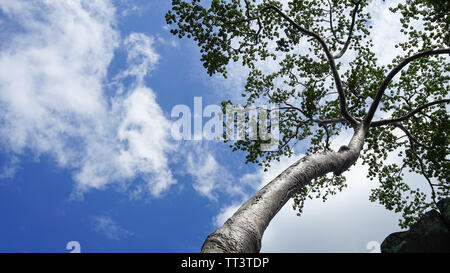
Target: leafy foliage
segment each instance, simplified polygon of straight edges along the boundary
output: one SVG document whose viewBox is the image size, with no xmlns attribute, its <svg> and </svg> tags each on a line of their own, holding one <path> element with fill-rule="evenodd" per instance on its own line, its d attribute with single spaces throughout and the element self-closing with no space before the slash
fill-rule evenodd
<svg viewBox="0 0 450 273">
<path fill-rule="evenodd" d="M 294 0 L 284 4 L 280 1 L 258 0 L 216 0 L 208 1 L 194 0 L 188 1 L 172 0 L 172 10 L 166 14 L 167 23 L 174 26 L 170 31 L 180 38 L 192 38 L 197 44 L 202 55 L 201 60 L 209 75 L 218 73 L 227 78 L 227 68 L 231 62 L 238 62 L 249 72 L 243 95 L 247 106 L 264 103 L 280 105 L 280 142 L 278 151 L 264 151 L 259 148 L 262 140 L 239 140 L 231 145 L 233 149 L 247 152 L 246 162 L 268 167 L 271 161 L 293 154 L 295 145 L 300 142 L 309 144 L 307 154 L 330 150 L 330 139 L 355 126 L 345 113 L 357 121 L 364 119 L 387 73 L 396 67 L 404 59 L 421 52 L 450 46 L 448 3 L 435 0 L 411 0 L 390 10 L 401 15 L 402 32 L 409 38 L 397 46 L 403 49 L 403 55 L 395 58 L 389 66 L 380 65 L 375 55 L 371 38 L 371 16 L 367 11 L 369 1 L 359 0 Z M 380 186 L 373 190 L 369 200 L 381 202 L 387 209 L 404 213 L 400 226 L 407 227 L 427 209 L 434 206 L 434 200 L 449 195 L 449 119 L 445 103 L 434 103 L 401 120 L 378 125 L 374 123 L 367 134 L 365 148 L 361 156 L 369 171 L 368 177 L 379 181 Z M 413 61 L 402 71 L 398 80 L 391 82 L 381 100 L 377 115 L 399 118 L 422 106 L 448 98 L 450 67 L 447 57 L 431 56 Z M 346 187 L 344 176 L 327 175 L 317 179 L 294 196 L 295 208 L 301 213 L 305 200 L 309 197 L 326 199 Z M 404 170 L 421 174 L 431 190 L 430 196 L 411 186 L 403 178 Z M 401 165 L 387 162 L 388 154 L 396 153 L 401 159 Z M 223 102 L 224 107 L 232 102 Z"/>
</svg>

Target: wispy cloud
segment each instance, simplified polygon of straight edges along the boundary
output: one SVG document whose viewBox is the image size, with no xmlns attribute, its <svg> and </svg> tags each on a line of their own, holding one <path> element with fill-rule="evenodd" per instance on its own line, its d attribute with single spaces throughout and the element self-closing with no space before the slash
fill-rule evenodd
<svg viewBox="0 0 450 273">
<path fill-rule="evenodd" d="M 219 194 L 225 194 L 229 197 L 238 197 L 245 194 L 241 185 L 234 177 L 228 168 L 230 167 L 221 160 L 217 159 L 218 155 L 221 152 L 215 146 L 207 142 L 203 143 L 197 142 L 190 142 L 188 143 L 184 143 L 181 147 L 182 149 L 185 173 L 189 175 L 193 178 L 193 187 L 199 194 L 208 198 L 214 201 L 218 201 Z"/>
<path fill-rule="evenodd" d="M 124 45 L 128 53 L 127 64 L 128 62 L 128 69 L 119 74 L 119 78 L 130 76 L 134 76 L 139 84 L 142 84 L 145 76 L 150 72 L 155 69 L 159 61 L 160 56 L 156 53 L 154 49 L 155 39 L 146 35 L 142 33 L 131 33 L 124 41 Z"/>
<path fill-rule="evenodd" d="M 0 179 L 9 179 L 13 178 L 15 174 L 20 167 L 19 162 L 20 164 L 20 160 L 15 156 L 12 156 L 5 164 L 3 167 L 4 168 L 0 170 Z"/>
<path fill-rule="evenodd" d="M 93 223 L 95 231 L 96 231 L 102 234 L 108 238 L 108 239 L 117 241 L 122 239 L 126 239 L 128 237 L 133 235 L 133 233 L 127 230 L 120 226 L 109 216 L 102 215 L 104 216 L 98 216 L 93 218 Z"/>
</svg>

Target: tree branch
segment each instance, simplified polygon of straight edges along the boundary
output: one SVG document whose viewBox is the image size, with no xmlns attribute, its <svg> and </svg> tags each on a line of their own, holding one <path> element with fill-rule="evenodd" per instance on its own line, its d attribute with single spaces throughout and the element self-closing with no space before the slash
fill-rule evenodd
<svg viewBox="0 0 450 273">
<path fill-rule="evenodd" d="M 411 143 L 414 143 L 425 148 L 426 149 L 431 149 L 433 148 L 420 142 L 412 135 L 408 129 L 399 122 L 396 122 L 392 124 L 394 127 L 398 128 L 403 131 L 408 138 Z"/>
<path fill-rule="evenodd" d="M 450 103 L 450 99 L 441 99 L 443 100 L 439 100 L 428 103 L 421 106 L 412 111 L 411 111 L 407 114 L 403 116 L 398 118 L 384 119 L 372 122 L 370 126 L 373 127 L 377 127 L 381 126 L 400 122 L 408 119 L 424 109 L 432 106 L 437 104 L 446 103 Z"/>
<path fill-rule="evenodd" d="M 345 123 L 348 122 L 345 118 L 339 118 L 323 119 L 325 120 L 320 119 L 316 119 L 309 116 L 300 108 L 293 105 L 289 103 L 285 102 L 283 103 L 290 107 L 289 108 L 299 111 L 302 114 L 309 119 L 306 121 L 310 121 L 315 123 L 321 126 L 329 124 Z"/>
<path fill-rule="evenodd" d="M 348 37 L 344 45 L 344 46 L 340 52 L 334 56 L 332 57 L 335 59 L 341 58 L 344 55 L 348 48 L 349 47 L 352 36 L 355 23 L 356 16 L 359 6 L 362 1 L 363 0 L 359 0 L 356 4 L 352 13 L 352 21 L 351 23 L 349 32 Z M 333 29 L 332 32 L 334 33 Z"/>
<path fill-rule="evenodd" d="M 422 174 L 425 178 L 431 189 L 431 195 L 433 203 L 436 205 L 436 193 L 432 184 L 431 180 L 425 171 L 425 167 L 422 159 L 418 154 L 416 150 L 416 148 L 414 144 L 415 140 L 406 128 L 400 123 L 395 123 L 394 126 L 404 131 L 407 135 L 409 139 L 410 144 L 412 153 L 414 154 L 417 159 L 419 163 L 420 170 Z"/>
<path fill-rule="evenodd" d="M 364 123 L 369 126 L 380 103 L 385 91 L 393 78 L 407 65 L 411 62 L 417 59 L 433 55 L 446 54 L 450 54 L 450 48 L 442 49 L 425 51 L 414 55 L 409 57 L 405 59 L 392 70 L 387 76 L 380 86 L 366 117 L 365 116 Z"/>
<path fill-rule="evenodd" d="M 337 36 L 333 24 L 333 8 L 331 3 L 330 0 L 327 0 L 329 5 L 329 17 L 330 29 L 332 33 L 332 35 L 335 39 L 337 43 L 341 44 L 345 44 L 345 42 L 340 41 Z"/>
</svg>

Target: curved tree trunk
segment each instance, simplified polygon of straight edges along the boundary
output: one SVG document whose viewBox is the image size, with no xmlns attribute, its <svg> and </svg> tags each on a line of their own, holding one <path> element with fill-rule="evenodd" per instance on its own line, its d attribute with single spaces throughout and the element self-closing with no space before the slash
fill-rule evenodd
<svg viewBox="0 0 450 273">
<path fill-rule="evenodd" d="M 328 173 L 333 172 L 338 175 L 345 171 L 358 159 L 364 143 L 364 139 L 367 132 L 367 127 L 360 125 L 355 130 L 355 132 L 348 146 L 342 146 L 338 152 L 329 151 L 306 156 L 295 163 L 285 170 L 277 177 L 260 190 L 256 194 L 240 207 L 236 213 L 224 223 L 224 225 L 209 235 L 203 244 L 201 252 L 208 253 L 259 253 L 261 246 L 261 239 L 266 228 L 272 219 L 291 197 L 301 188 L 310 183 L 312 179 L 319 177 Z"/>
</svg>

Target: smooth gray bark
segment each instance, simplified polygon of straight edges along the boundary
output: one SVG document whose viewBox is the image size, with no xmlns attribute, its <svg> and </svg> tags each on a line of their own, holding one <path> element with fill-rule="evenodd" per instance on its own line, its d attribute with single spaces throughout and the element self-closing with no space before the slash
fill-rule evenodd
<svg viewBox="0 0 450 273">
<path fill-rule="evenodd" d="M 203 244 L 201 252 L 208 253 L 259 253 L 261 246 L 261 240 L 264 232 L 271 220 L 293 195 L 301 188 L 310 183 L 313 179 L 332 172 L 338 175 L 345 171 L 358 159 L 364 143 L 364 139 L 367 132 L 367 126 L 362 126 L 360 123 L 356 128 L 353 136 L 348 146 L 342 146 L 338 152 L 330 151 L 314 154 L 306 156 L 295 163 L 285 170 L 277 177 L 260 190 L 251 198 L 239 208 L 237 212 L 223 224 L 224 225 L 209 235 Z"/>
</svg>

